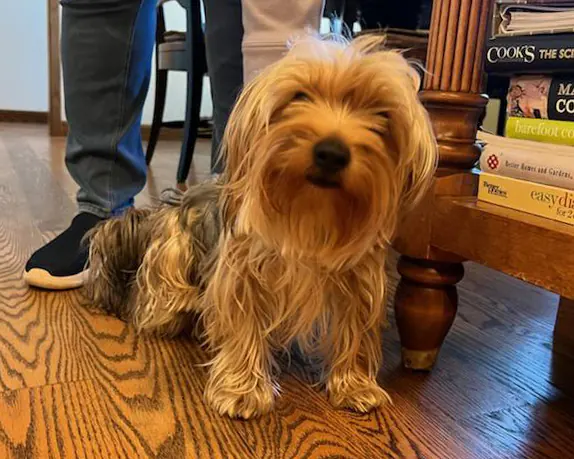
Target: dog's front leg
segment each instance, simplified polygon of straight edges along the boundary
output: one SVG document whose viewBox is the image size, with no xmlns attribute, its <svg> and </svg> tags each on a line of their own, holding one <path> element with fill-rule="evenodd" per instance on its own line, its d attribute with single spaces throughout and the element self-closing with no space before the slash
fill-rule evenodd
<svg viewBox="0 0 574 459">
<path fill-rule="evenodd" d="M 378 384 L 376 378 L 382 363 L 382 328 L 385 316 L 384 295 L 384 276 L 372 272 L 361 276 L 360 273 L 354 273 L 346 279 L 341 279 L 340 286 L 344 287 L 337 293 L 325 351 L 326 363 L 328 368 L 326 386 L 331 404 L 336 407 L 348 408 L 361 412 L 365 412 L 391 401 L 389 395 Z"/>
<path fill-rule="evenodd" d="M 275 364 L 265 326 L 268 309 L 271 305 L 272 298 L 260 284 L 261 274 L 252 272 L 249 261 L 248 247 L 242 246 L 242 241 L 232 240 L 224 243 L 221 257 L 206 292 L 206 307 L 204 317 L 204 323 L 209 347 L 215 352 L 205 392 L 207 402 L 221 414 L 247 419 L 269 412 L 272 408 L 278 388 L 272 378 L 272 371 Z"/>
<path fill-rule="evenodd" d="M 240 340 L 228 337 L 228 341 L 222 345 L 213 360 L 205 392 L 206 401 L 220 414 L 236 418 L 248 419 L 267 413 L 272 409 L 275 397 L 279 389 L 272 379 L 268 361 L 271 357 L 267 344 L 254 335 L 245 327 L 239 327 L 235 330 L 242 335 L 242 339 L 246 341 L 240 344 Z"/>
<path fill-rule="evenodd" d="M 326 386 L 330 401 L 333 406 L 343 408 L 349 408 L 361 412 L 367 412 L 376 407 L 391 401 L 389 395 L 377 384 L 375 368 L 381 360 L 377 357 L 380 352 L 375 348 L 381 346 L 381 333 L 373 329 L 362 332 L 359 338 L 351 336 L 354 332 L 354 327 L 346 324 L 347 328 L 336 331 L 336 342 L 329 359 L 330 363 Z"/>
</svg>

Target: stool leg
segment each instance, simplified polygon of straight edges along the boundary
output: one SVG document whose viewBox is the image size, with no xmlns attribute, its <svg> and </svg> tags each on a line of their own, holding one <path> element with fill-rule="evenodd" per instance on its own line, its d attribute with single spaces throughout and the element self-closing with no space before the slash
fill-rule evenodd
<svg viewBox="0 0 574 459">
<path fill-rule="evenodd" d="M 197 137 L 200 119 L 200 112 L 203 84 L 203 69 L 199 68 L 195 71 L 188 72 L 187 91 L 186 109 L 184 131 L 184 135 L 179 162 L 177 174 L 177 183 L 180 187 L 184 186 L 188 176 L 192 161 Z M 200 67 L 194 65 L 191 67 Z"/>
<path fill-rule="evenodd" d="M 150 165 L 159 136 L 162 125 L 166 98 L 168 75 L 168 70 L 157 70 L 156 66 L 156 81 L 154 105 L 153 117 L 146 152 L 146 164 Z"/>
</svg>

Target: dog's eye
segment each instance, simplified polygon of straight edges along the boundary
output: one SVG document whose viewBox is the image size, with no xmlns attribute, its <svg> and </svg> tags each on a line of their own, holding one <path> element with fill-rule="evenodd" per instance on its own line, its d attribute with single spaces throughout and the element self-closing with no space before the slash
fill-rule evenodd
<svg viewBox="0 0 574 459">
<path fill-rule="evenodd" d="M 379 112 L 377 118 L 379 119 L 369 127 L 368 126 L 368 130 L 379 136 L 383 137 L 388 129 L 388 121 L 389 121 L 387 116 L 384 112 Z"/>
<path fill-rule="evenodd" d="M 306 93 L 302 91 L 300 91 L 295 93 L 292 99 L 292 101 L 309 101 L 310 99 L 309 95 Z"/>
</svg>

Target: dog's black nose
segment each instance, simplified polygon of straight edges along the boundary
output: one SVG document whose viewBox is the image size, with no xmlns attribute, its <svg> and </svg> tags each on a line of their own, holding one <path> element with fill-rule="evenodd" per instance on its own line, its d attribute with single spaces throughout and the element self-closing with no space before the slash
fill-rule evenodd
<svg viewBox="0 0 574 459">
<path fill-rule="evenodd" d="M 350 153 L 349 149 L 345 143 L 336 137 L 331 137 L 322 140 L 315 145 L 313 151 L 315 166 L 322 171 L 333 174 L 342 170 L 349 164 L 350 158 Z"/>
</svg>

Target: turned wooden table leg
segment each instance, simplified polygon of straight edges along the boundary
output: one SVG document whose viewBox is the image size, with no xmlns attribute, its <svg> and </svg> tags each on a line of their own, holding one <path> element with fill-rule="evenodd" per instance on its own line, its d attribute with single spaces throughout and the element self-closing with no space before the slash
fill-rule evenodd
<svg viewBox="0 0 574 459">
<path fill-rule="evenodd" d="M 558 309 L 554 332 L 554 339 L 553 345 L 554 351 L 560 353 L 569 357 L 574 358 L 574 300 L 568 299 L 561 297 Z"/>
<path fill-rule="evenodd" d="M 554 331 L 552 363 L 551 367 L 550 380 L 553 385 L 570 395 L 573 391 L 574 371 L 574 300 L 568 299 L 561 297 L 558 309 Z"/>
<path fill-rule="evenodd" d="M 402 277 L 396 292 L 395 300 L 396 320 L 401 340 L 403 363 L 405 367 L 417 370 L 430 370 L 434 364 L 442 344 L 454 320 L 456 314 L 458 298 L 456 284 L 463 278 L 464 272 L 462 263 L 444 263 L 401 256 L 398 265 L 398 270 Z"/>
<path fill-rule="evenodd" d="M 433 232 L 441 230 L 433 227 L 433 218 L 435 207 L 442 196 L 471 196 L 474 192 L 473 177 L 469 171 L 479 158 L 480 148 L 476 142 L 477 127 L 488 98 L 482 95 L 484 52 L 488 26 L 491 16 L 492 0 L 434 0 L 425 66 L 426 71 L 420 98 L 428 111 L 437 140 L 440 158 L 434 186 L 424 202 L 402 222 L 393 245 L 402 255 L 398 267 L 402 277 L 396 295 L 396 318 L 403 348 L 403 362 L 406 367 L 423 370 L 431 369 L 456 314 L 457 302 L 456 284 L 462 279 L 464 271 L 459 259 L 453 254 L 442 253 L 433 246 Z"/>
</svg>

